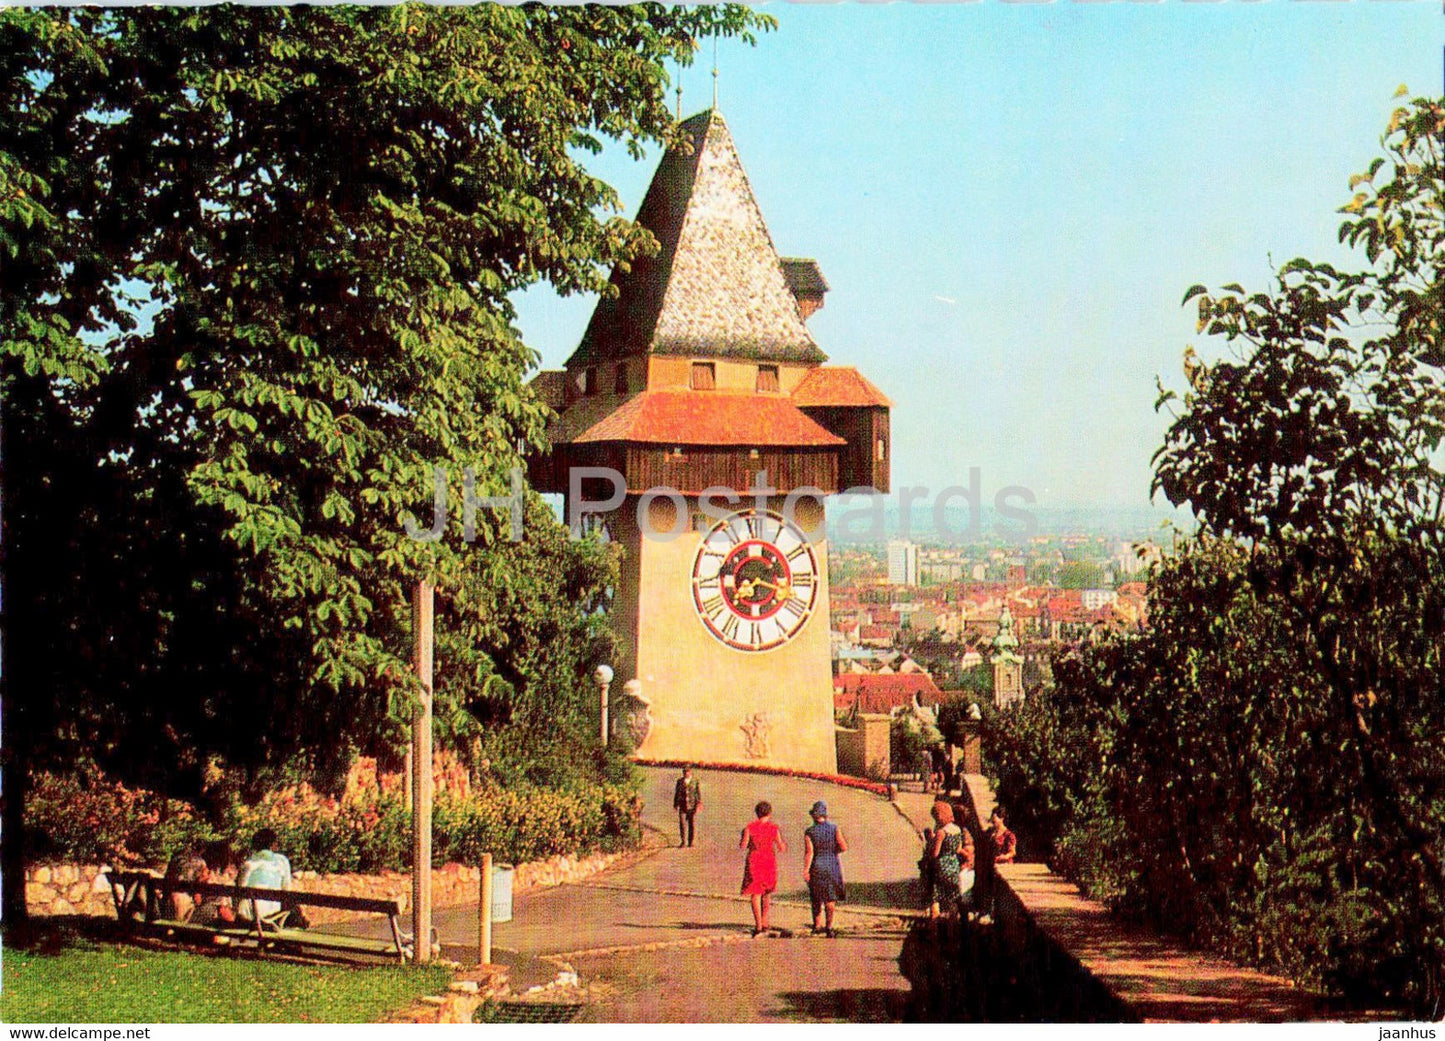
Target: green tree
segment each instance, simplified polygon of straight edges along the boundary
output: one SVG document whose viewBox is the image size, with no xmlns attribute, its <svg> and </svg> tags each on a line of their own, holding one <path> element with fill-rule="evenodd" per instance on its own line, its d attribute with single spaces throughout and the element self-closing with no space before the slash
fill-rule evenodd
<svg viewBox="0 0 1445 1041">
<path fill-rule="evenodd" d="M 688 63 L 701 36 L 744 35 L 771 22 L 740 7 L 398 8 L 15 10 L 0 12 L 0 386 L 5 406 L 5 914 L 23 915 L 18 865 L 25 769 L 91 755 L 122 776 L 173 789 L 194 786 L 205 750 L 256 765 L 306 751 L 324 761 L 362 747 L 395 748 L 410 707 L 408 588 L 425 575 L 440 589 L 439 717 L 465 723 L 453 707 L 489 703 L 531 718 L 549 704 L 564 737 L 610 577 L 604 551 L 565 542 L 535 496 L 526 505 L 532 542 L 506 542 L 506 515 L 481 510 L 475 544 L 458 540 L 464 468 L 475 468 L 479 494 L 505 493 L 509 471 L 542 442 L 547 411 L 523 383 L 536 358 L 512 326 L 510 292 L 545 279 L 565 293 L 604 290 L 609 269 L 655 244 L 616 212 L 617 195 L 578 161 L 612 138 L 635 152 L 672 136 L 664 62 Z M 403 519 L 431 516 L 431 472 L 440 464 L 449 473 L 451 537 L 427 543 L 406 537 Z"/>
<path fill-rule="evenodd" d="M 1315 893 L 1314 915 L 1336 933 L 1332 968 L 1343 978 L 1438 1011 L 1445 989 L 1445 722 L 1441 658 L 1445 643 L 1445 476 L 1439 452 L 1445 428 L 1445 280 L 1445 111 L 1438 100 L 1421 98 L 1394 112 L 1383 143 L 1385 153 L 1350 181 L 1357 192 L 1345 208 L 1339 238 L 1363 251 L 1367 264 L 1355 272 L 1297 258 L 1282 267 L 1272 292 L 1248 295 L 1237 285 L 1215 295 L 1195 286 L 1201 328 L 1237 347 L 1234 358 L 1199 370 L 1157 458 L 1156 486 L 1175 504 L 1190 504 L 1207 534 L 1239 537 L 1247 548 L 1248 595 L 1260 602 L 1296 670 L 1267 672 L 1293 711 L 1312 720 L 1307 790 L 1284 806 L 1328 805 L 1315 833 L 1304 833 L 1289 863 L 1301 866 L 1314 851 L 1332 868 L 1334 889 Z M 1382 965 L 1407 974 L 1393 984 Z"/>
<path fill-rule="evenodd" d="M 1102 566 L 1092 561 L 1082 560 L 1071 560 L 1059 565 L 1057 581 L 1060 587 L 1066 589 L 1077 589 L 1096 588 L 1103 584 L 1104 572 Z"/>
<path fill-rule="evenodd" d="M 1177 410 L 1156 461 L 1156 490 L 1194 511 L 1201 527 L 1151 578 L 1148 629 L 1091 645 L 1056 666 L 1057 687 L 1046 705 L 1000 718 L 1001 784 L 1034 805 L 1055 859 L 1119 905 L 1229 953 L 1282 968 L 1301 982 L 1438 1016 L 1445 987 L 1445 545 L 1440 444 L 1445 428 L 1445 348 L 1441 341 L 1445 256 L 1445 106 L 1419 98 L 1393 115 L 1380 157 L 1355 178 L 1340 235 L 1364 254 L 1358 271 L 1298 259 L 1282 266 L 1270 291 L 1190 289 L 1204 332 L 1223 338 L 1227 355 L 1209 365 L 1188 357 L 1184 397 L 1161 391 L 1160 406 Z M 1088 770 L 1082 775 L 1054 751 L 1061 741 Z"/>
</svg>

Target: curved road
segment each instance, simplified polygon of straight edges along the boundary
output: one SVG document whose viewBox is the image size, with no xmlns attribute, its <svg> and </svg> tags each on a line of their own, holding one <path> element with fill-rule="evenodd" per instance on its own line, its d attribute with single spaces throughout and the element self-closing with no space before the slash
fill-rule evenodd
<svg viewBox="0 0 1445 1041">
<path fill-rule="evenodd" d="M 514 921 L 495 926 L 494 945 L 534 956 L 558 956 L 574 966 L 593 998 L 584 1016 L 603 1022 L 889 1021 L 901 1018 L 909 987 L 896 962 L 906 934 L 899 917 L 919 908 L 916 869 L 921 844 L 912 825 L 885 799 L 856 790 L 794 778 L 698 770 L 703 798 L 695 847 L 679 848 L 671 795 L 677 771 L 646 768 L 644 821 L 671 844 L 583 882 L 519 895 L 514 902 Z M 850 900 L 839 906 L 840 936 L 831 940 L 809 935 L 810 913 L 802 870 L 802 832 L 809 822 L 806 811 L 817 797 L 825 799 L 851 848 L 841 857 Z M 790 851 L 781 857 L 771 925 L 798 932 L 791 936 L 751 939 L 751 912 L 739 891 L 743 864 L 737 838 L 759 799 L 770 800 Z M 474 907 L 437 912 L 436 923 L 445 943 L 476 942 Z"/>
</svg>

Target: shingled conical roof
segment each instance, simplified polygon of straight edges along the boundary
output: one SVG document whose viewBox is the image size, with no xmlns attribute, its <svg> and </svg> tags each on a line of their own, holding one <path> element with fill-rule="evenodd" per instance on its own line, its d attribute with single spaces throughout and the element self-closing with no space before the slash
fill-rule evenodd
<svg viewBox="0 0 1445 1041">
<path fill-rule="evenodd" d="M 600 300 L 580 345 L 568 363 L 568 368 L 645 353 L 780 361 L 821 362 L 827 358 L 809 334 L 723 118 L 714 109 L 689 118 L 680 127 L 692 150 L 674 149 L 664 155 L 636 219 L 651 231 L 661 245 L 658 253 L 612 275 L 618 296 Z"/>
</svg>

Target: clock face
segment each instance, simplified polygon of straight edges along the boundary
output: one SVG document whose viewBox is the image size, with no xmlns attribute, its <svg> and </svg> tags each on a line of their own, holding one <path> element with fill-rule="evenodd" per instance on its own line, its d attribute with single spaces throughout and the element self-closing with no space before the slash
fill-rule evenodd
<svg viewBox="0 0 1445 1041">
<path fill-rule="evenodd" d="M 778 647 L 800 632 L 811 616 L 816 601 L 819 579 L 817 559 L 807 538 L 796 525 L 772 511 L 743 510 L 724 519 L 709 530 L 696 553 L 692 578 L 694 609 L 711 634 L 730 647 L 745 651 L 761 651 Z"/>
</svg>

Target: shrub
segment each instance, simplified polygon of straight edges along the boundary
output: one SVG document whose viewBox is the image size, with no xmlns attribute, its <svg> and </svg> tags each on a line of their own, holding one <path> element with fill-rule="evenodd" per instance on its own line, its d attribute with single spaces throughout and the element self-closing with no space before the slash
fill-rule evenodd
<svg viewBox="0 0 1445 1041">
<path fill-rule="evenodd" d="M 1445 705 L 1439 697 L 1438 647 L 1427 614 L 1445 602 L 1445 568 L 1410 570 L 1393 590 L 1387 583 L 1399 557 L 1414 560 L 1414 549 L 1394 541 L 1364 542 L 1317 587 L 1339 637 L 1325 647 L 1351 667 L 1337 675 L 1323 666 L 1321 646 L 1291 598 L 1261 585 L 1257 576 L 1281 565 L 1275 551 L 1203 539 L 1187 545 L 1163 566 L 1151 586 L 1149 629 L 1092 645 L 1055 663 L 1055 689 L 985 721 L 985 741 L 999 794 L 1022 838 L 1094 896 L 1192 942 L 1289 974 L 1295 981 L 1332 992 L 1430 1009 L 1444 962 L 1445 876 L 1435 868 L 1445 856 Z M 1386 740 L 1394 754 L 1371 758 Z"/>
<path fill-rule="evenodd" d="M 248 850 L 255 831 L 268 826 L 277 833 L 277 849 L 288 856 L 294 869 L 336 873 L 407 869 L 410 859 L 410 814 L 399 791 L 382 792 L 380 785 L 363 785 L 341 798 L 323 795 L 304 783 L 273 790 L 252 806 L 233 801 L 218 829 L 205 824 L 190 805 L 169 799 L 169 816 L 160 818 L 160 796 L 109 782 L 43 774 L 36 777 L 26 811 L 33 856 L 119 863 L 164 864 L 176 852 L 206 838 L 223 837 L 238 851 Z M 433 819 L 434 862 L 479 863 L 483 851 L 515 863 L 561 854 L 634 848 L 641 839 L 640 809 L 634 785 L 583 785 L 562 789 L 484 787 L 463 796 L 456 785 L 436 798 Z"/>
<path fill-rule="evenodd" d="M 26 806 L 28 856 L 35 859 L 72 859 L 78 862 L 129 864 L 167 862 L 176 852 L 216 835 L 189 804 L 142 789 L 129 788 L 88 770 L 66 775 L 43 773 L 33 776 Z"/>
</svg>

